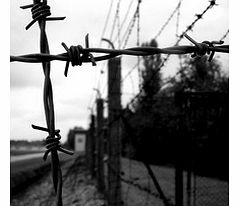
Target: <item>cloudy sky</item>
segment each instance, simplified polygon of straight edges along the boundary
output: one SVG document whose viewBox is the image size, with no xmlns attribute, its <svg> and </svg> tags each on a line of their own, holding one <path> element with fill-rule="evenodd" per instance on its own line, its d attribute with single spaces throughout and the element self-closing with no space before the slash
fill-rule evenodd
<svg viewBox="0 0 239 206">
<path fill-rule="evenodd" d="M 94 101 L 96 93 L 92 88 L 99 88 L 104 98 L 106 98 L 106 79 L 107 75 L 106 68 L 106 62 L 99 62 L 96 68 L 87 63 L 80 67 L 69 67 L 68 78 L 64 77 L 64 71 L 65 63 L 55 61 L 51 63 L 51 75 L 53 87 L 53 93 L 55 110 L 56 128 L 61 130 L 62 139 L 65 141 L 69 129 L 77 126 L 88 127 L 90 110 L 87 108 L 94 106 Z M 65 1 L 61 0 L 53 1 L 48 0 L 48 3 L 51 7 L 52 16 L 66 16 L 65 20 L 61 21 L 47 22 L 47 32 L 51 54 L 56 54 L 65 52 L 64 48 L 61 46 L 61 42 L 65 42 L 67 46 L 76 45 L 80 45 L 84 46 L 84 37 L 89 32 L 90 47 L 108 47 L 107 43 L 100 42 L 111 0 L 95 1 L 97 0 L 71 0 Z M 35 64 L 16 62 L 10 64 L 11 87 L 10 92 L 10 108 L 11 112 L 10 121 L 10 139 L 21 139 L 36 140 L 45 138 L 45 134 L 31 128 L 31 124 L 46 126 L 43 103 L 43 84 L 44 76 L 41 64 Z M 30 10 L 23 10 L 18 7 L 31 3 L 31 1 L 21 0 L 10 0 L 10 55 L 19 55 L 31 53 L 39 53 L 39 29 L 36 23 L 26 32 L 25 27 L 31 20 L 31 15 Z M 158 32 L 175 8 L 179 1 L 177 0 L 164 1 L 154 0 L 142 1 L 140 8 L 140 42 L 150 41 Z M 218 5 L 209 10 L 188 34 L 199 42 L 206 40 L 219 40 L 225 33 L 228 29 L 228 0 L 217 0 Z M 195 14 L 201 13 L 209 4 L 208 0 L 183 0 L 180 10 L 179 26 L 178 30 L 180 34 L 195 20 Z M 176 40 L 176 14 L 172 19 L 161 35 L 157 39 L 159 47 L 164 47 L 173 46 Z M 138 78 L 137 69 L 135 69 L 130 77 L 127 78 L 122 86 L 123 93 L 122 100 L 124 106 L 138 90 Z M 162 70 L 164 77 L 173 75 L 178 68 L 177 57 L 173 55 L 166 66 Z M 136 57 L 123 56 L 122 61 L 122 76 L 124 77 L 137 61 Z M 118 0 L 114 0 L 105 33 L 103 37 L 108 38 L 110 37 Z M 123 22 L 126 13 L 131 0 L 121 0 L 119 15 L 119 23 Z M 123 28 L 120 33 L 122 38 L 136 8 L 137 4 L 137 0 L 134 0 Z M 135 25 L 126 47 L 131 47 L 136 46 L 137 40 L 136 25 Z M 225 71 L 228 71 L 228 54 L 222 54 L 217 56 L 222 64 Z M 189 40 L 182 40 L 180 44 L 185 44 L 190 45 Z M 117 37 L 117 24 L 112 37 Z M 228 45 L 228 36 L 224 41 Z M 114 45 L 118 47 L 117 40 Z M 102 69 L 105 73 L 99 73 Z"/>
</svg>

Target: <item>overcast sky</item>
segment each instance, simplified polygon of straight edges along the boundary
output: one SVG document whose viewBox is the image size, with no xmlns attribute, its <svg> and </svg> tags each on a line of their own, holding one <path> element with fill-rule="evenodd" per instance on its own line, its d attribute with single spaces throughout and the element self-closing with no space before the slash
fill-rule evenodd
<svg viewBox="0 0 239 206">
<path fill-rule="evenodd" d="M 106 71 L 105 62 L 101 62 L 97 63 L 97 67 L 93 67 L 89 64 L 84 64 L 80 67 L 70 67 L 67 79 L 64 75 L 65 62 L 51 62 L 51 75 L 53 87 L 53 94 L 55 110 L 56 128 L 61 130 L 62 140 L 65 141 L 69 129 L 75 126 L 81 126 L 87 129 L 89 122 L 89 113 L 88 106 L 92 106 L 96 94 L 92 89 L 99 86 L 104 98 L 106 98 L 106 79 L 107 75 Z M 47 22 L 46 32 L 48 36 L 50 51 L 52 54 L 56 54 L 65 52 L 64 48 L 61 46 L 61 42 L 65 42 L 68 46 L 81 44 L 80 45 L 84 46 L 84 37 L 89 32 L 90 47 L 99 47 L 101 35 L 104 27 L 111 0 L 103 0 L 99 1 L 93 0 L 70 0 L 66 1 L 60 0 L 47 2 L 51 7 L 52 16 L 66 16 L 66 19 L 62 21 Z M 44 77 L 41 64 L 35 64 L 16 62 L 10 63 L 11 87 L 10 93 L 11 109 L 10 139 L 20 139 L 37 140 L 45 138 L 46 134 L 31 128 L 31 124 L 46 126 L 43 102 L 43 83 Z M 19 55 L 31 53 L 39 53 L 39 29 L 36 23 L 26 32 L 25 27 L 31 20 L 31 15 L 30 10 L 23 10 L 18 7 L 31 3 L 31 1 L 21 0 L 10 0 L 10 51 L 11 55 Z M 140 43 L 150 41 L 157 33 L 175 8 L 179 0 L 162 1 L 156 0 L 142 0 L 140 11 Z M 219 0 L 215 1 L 220 5 L 212 8 L 196 24 L 192 31 L 188 32 L 190 36 L 199 42 L 206 40 L 219 40 L 225 33 L 228 29 L 228 1 Z M 201 13 L 209 4 L 208 0 L 183 0 L 180 11 L 179 28 L 179 33 L 181 33 L 196 19 L 195 14 Z M 158 47 L 164 47 L 173 46 L 176 40 L 176 14 L 158 39 Z M 136 69 L 132 74 L 131 78 L 127 78 L 122 86 L 123 92 L 122 100 L 124 106 L 138 90 L 138 75 Z M 171 57 L 167 65 L 162 70 L 164 76 L 173 75 L 178 68 L 177 57 Z M 123 56 L 122 61 L 122 77 L 126 74 L 137 61 L 136 57 Z M 114 0 L 111 13 L 104 37 L 109 39 L 118 0 Z M 119 16 L 122 23 L 128 7 L 131 0 L 121 0 Z M 128 17 L 121 33 L 122 37 L 137 6 L 137 0 L 134 0 Z M 137 40 L 136 25 L 126 47 L 131 47 L 136 46 Z M 228 71 L 228 54 L 220 54 L 219 57 L 225 71 Z M 185 44 L 190 45 L 189 40 L 183 40 L 180 44 Z M 109 46 L 103 41 L 100 46 L 106 48 Z M 228 45 L 228 36 L 224 41 Z M 117 35 L 117 26 L 115 32 L 113 36 Z M 102 69 L 106 72 L 99 74 Z"/>
</svg>

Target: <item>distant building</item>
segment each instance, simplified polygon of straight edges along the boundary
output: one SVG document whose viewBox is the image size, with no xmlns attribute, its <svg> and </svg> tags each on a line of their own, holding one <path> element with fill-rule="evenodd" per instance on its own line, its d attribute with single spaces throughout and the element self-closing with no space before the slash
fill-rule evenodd
<svg viewBox="0 0 239 206">
<path fill-rule="evenodd" d="M 70 147 L 72 149 L 77 152 L 85 152 L 86 135 L 87 131 L 85 130 L 81 127 L 74 127 L 74 129 L 70 129 L 70 130 L 68 134 L 68 144 Z"/>
</svg>

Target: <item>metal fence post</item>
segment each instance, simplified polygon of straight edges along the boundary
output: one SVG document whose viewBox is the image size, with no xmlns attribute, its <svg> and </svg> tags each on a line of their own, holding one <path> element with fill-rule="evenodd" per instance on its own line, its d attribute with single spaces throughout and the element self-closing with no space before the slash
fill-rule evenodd
<svg viewBox="0 0 239 206">
<path fill-rule="evenodd" d="M 119 120 L 119 114 L 121 110 L 121 94 L 120 90 L 121 70 L 121 59 L 119 58 L 109 59 L 108 66 L 108 127 L 109 125 L 108 132 L 108 153 L 109 157 L 108 162 L 108 206 L 118 206 L 122 205 L 121 198 L 121 183 L 120 176 L 121 164 L 120 160 L 121 152 L 120 124 Z"/>
</svg>

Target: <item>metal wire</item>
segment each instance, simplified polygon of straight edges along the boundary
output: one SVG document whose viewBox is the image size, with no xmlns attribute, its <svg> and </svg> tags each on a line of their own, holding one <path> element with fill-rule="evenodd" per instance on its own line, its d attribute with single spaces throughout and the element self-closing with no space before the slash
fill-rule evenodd
<svg viewBox="0 0 239 206">
<path fill-rule="evenodd" d="M 154 39 L 157 39 L 166 27 L 169 23 L 172 18 L 175 14 L 178 9 L 180 8 L 181 2 L 181 0 L 176 7 L 167 20 L 164 24 L 160 29 L 156 35 L 155 35 Z"/>
<path fill-rule="evenodd" d="M 62 175 L 57 151 L 58 150 L 67 154 L 73 154 L 72 152 L 62 148 L 59 141 L 61 137 L 59 133 L 61 131 L 55 129 L 54 105 L 53 100 L 53 96 L 52 85 L 50 77 L 50 63 L 51 62 L 47 61 L 42 62 L 43 71 L 45 76 L 44 83 L 43 96 L 44 106 L 47 128 L 32 125 L 33 129 L 35 129 L 43 131 L 48 132 L 49 136 L 46 139 L 46 147 L 47 149 L 43 157 L 44 160 L 46 160 L 49 153 L 51 152 L 52 162 L 51 160 L 52 166 L 52 176 L 54 187 L 56 193 L 56 197 L 55 206 L 63 206 L 62 199 Z M 51 15 L 50 8 L 47 4 L 46 0 L 41 1 L 39 0 L 34 0 L 33 4 L 21 7 L 22 9 L 31 8 L 33 20 L 27 25 L 26 29 L 28 29 L 38 20 L 40 31 L 40 50 L 42 54 L 47 55 L 50 53 L 49 48 L 47 37 L 45 29 L 46 21 L 47 21 L 46 17 Z M 65 18 L 48 18 L 48 20 L 61 20 Z"/>
<path fill-rule="evenodd" d="M 224 34 L 220 40 L 221 41 L 222 41 L 227 37 L 229 33 L 229 28 L 225 34 Z"/>
<path fill-rule="evenodd" d="M 136 10 L 131 21 L 130 22 L 128 27 L 123 37 L 122 41 L 124 40 L 123 48 L 125 48 L 129 39 L 130 36 L 135 25 L 136 19 L 139 18 L 139 12 L 141 0 L 138 0 L 138 4 L 137 5 Z"/>
<path fill-rule="evenodd" d="M 219 4 L 216 4 L 216 0 L 212 0 L 208 2 L 210 2 L 210 3 L 206 8 L 201 14 L 196 14 L 195 16 L 197 17 L 187 28 L 179 37 L 178 41 L 177 41 L 176 45 L 178 45 L 178 44 L 183 37 L 185 33 L 187 33 L 190 29 L 191 31 L 197 21 L 201 19 L 202 19 L 203 15 L 210 9 Z"/>
<path fill-rule="evenodd" d="M 229 53 L 229 45 L 213 46 L 213 44 L 221 44 L 224 42 L 218 42 L 212 41 L 214 42 L 205 41 L 201 43 L 198 43 L 194 40 L 184 33 L 184 36 L 188 38 L 191 42 L 195 44 L 195 46 L 187 46 L 189 45 L 181 46 L 174 46 L 165 48 L 145 47 L 136 47 L 125 49 L 114 49 L 92 48 L 83 48 L 80 46 L 75 47 L 71 45 L 71 50 L 75 50 L 69 54 L 69 52 L 56 55 L 54 55 L 43 53 L 30 54 L 18 56 L 10 56 L 10 62 L 16 61 L 34 63 L 47 62 L 55 60 L 63 61 L 72 62 L 72 66 L 80 65 L 84 62 L 91 62 L 93 63 L 99 61 L 110 59 L 120 55 L 143 56 L 158 54 L 175 54 L 179 55 L 184 54 L 194 53 L 201 56 L 207 53 L 216 52 Z M 108 55 L 97 56 L 99 57 L 88 56 L 89 52 L 100 53 L 104 53 Z M 88 55 L 82 55 L 86 53 Z"/>
<path fill-rule="evenodd" d="M 125 23 L 128 16 L 130 10 L 133 2 L 135 0 L 131 0 L 131 2 L 129 4 L 127 11 L 123 20 L 120 26 L 120 29 L 121 31 Z M 117 38 L 117 35 L 116 35 L 112 42 L 115 42 Z"/>
</svg>

